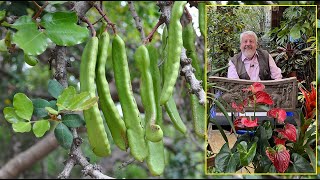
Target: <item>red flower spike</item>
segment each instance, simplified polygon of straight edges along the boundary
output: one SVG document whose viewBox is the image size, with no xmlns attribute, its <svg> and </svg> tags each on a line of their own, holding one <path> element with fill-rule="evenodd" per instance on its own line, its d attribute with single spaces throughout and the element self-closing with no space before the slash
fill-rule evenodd
<svg viewBox="0 0 320 180">
<path fill-rule="evenodd" d="M 277 145 L 275 147 L 276 150 L 275 150 L 269 147 L 267 147 L 266 153 L 268 157 L 272 162 L 278 172 L 283 173 L 286 171 L 289 165 L 290 159 L 290 154 L 289 152 L 284 145 L 280 144 Z"/>
<path fill-rule="evenodd" d="M 278 129 L 276 130 L 282 137 L 287 139 L 293 142 L 296 142 L 296 138 L 297 134 L 296 133 L 296 129 L 294 125 L 287 123 L 286 122 L 284 129 Z"/>
<path fill-rule="evenodd" d="M 270 117 L 276 118 L 278 123 L 282 124 L 286 118 L 287 114 L 286 116 L 286 111 L 280 108 L 274 108 L 272 109 L 267 112 L 267 116 Z"/>
<path fill-rule="evenodd" d="M 274 140 L 274 141 L 276 145 L 279 144 L 285 145 L 286 139 L 279 138 L 275 136 L 273 136 Z"/>
<path fill-rule="evenodd" d="M 257 121 L 258 123 L 258 118 L 254 118 L 256 119 L 252 121 L 249 119 L 244 117 L 241 119 L 241 123 L 246 127 L 254 127 L 258 126 Z"/>
<path fill-rule="evenodd" d="M 312 84 L 311 87 L 311 92 L 308 91 L 304 89 L 303 88 L 302 86 L 298 86 L 303 95 L 305 99 L 305 113 L 306 119 L 313 119 L 315 117 L 316 105 L 316 90 L 314 86 Z"/>
</svg>

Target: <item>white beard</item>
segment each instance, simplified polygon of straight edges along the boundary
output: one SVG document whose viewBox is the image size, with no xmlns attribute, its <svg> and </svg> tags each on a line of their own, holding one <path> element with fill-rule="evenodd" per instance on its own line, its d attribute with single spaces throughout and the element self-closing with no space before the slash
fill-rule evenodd
<svg viewBox="0 0 320 180">
<path fill-rule="evenodd" d="M 255 51 L 254 50 L 247 48 L 249 49 L 244 49 L 243 53 L 246 58 L 252 59 L 253 55 L 254 57 Z"/>
</svg>

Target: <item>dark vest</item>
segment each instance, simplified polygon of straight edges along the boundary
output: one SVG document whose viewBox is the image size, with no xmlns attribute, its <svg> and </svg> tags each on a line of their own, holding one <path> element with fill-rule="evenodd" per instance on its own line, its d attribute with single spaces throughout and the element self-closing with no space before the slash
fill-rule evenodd
<svg viewBox="0 0 320 180">
<path fill-rule="evenodd" d="M 266 50 L 258 49 L 257 50 L 258 55 L 257 59 L 259 64 L 259 76 L 260 80 L 272 80 L 271 77 L 271 75 L 269 63 L 269 54 Z M 231 58 L 232 63 L 235 65 L 239 78 L 242 79 L 250 80 L 250 78 L 246 71 L 245 66 L 241 58 L 242 53 L 240 52 Z"/>
</svg>

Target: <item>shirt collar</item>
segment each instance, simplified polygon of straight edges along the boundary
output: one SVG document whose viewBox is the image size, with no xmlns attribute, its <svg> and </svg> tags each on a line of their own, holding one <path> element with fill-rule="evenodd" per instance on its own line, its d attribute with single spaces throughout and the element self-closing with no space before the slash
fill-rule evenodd
<svg viewBox="0 0 320 180">
<path fill-rule="evenodd" d="M 242 61 L 249 60 L 243 55 L 245 54 L 241 53 L 241 59 Z M 258 55 L 257 51 L 256 51 L 254 56 L 258 57 Z M 253 58 L 254 58 L 254 57 L 253 56 Z"/>
</svg>

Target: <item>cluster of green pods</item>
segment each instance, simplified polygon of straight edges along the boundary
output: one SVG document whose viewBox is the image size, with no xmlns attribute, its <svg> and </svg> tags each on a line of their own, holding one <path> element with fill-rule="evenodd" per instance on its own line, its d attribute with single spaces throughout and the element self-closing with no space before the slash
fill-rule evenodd
<svg viewBox="0 0 320 180">
<path fill-rule="evenodd" d="M 87 42 L 81 58 L 80 75 L 80 91 L 89 91 L 91 96 L 96 96 L 96 91 L 99 98 L 99 102 L 91 108 L 83 111 L 86 124 L 90 146 L 95 154 L 99 156 L 108 156 L 111 152 L 109 141 L 106 133 L 103 120 L 99 110 L 102 110 L 104 118 L 109 129 L 114 143 L 120 149 L 124 151 L 130 150 L 131 155 L 137 160 L 141 162 L 146 161 L 152 175 L 160 175 L 164 172 L 165 164 L 164 131 L 163 112 L 162 107 L 165 109 L 174 127 L 183 134 L 186 134 L 187 128 L 180 116 L 173 95 L 174 87 L 179 73 L 180 63 L 180 56 L 182 47 L 186 48 L 188 57 L 192 59 L 192 64 L 196 70 L 198 79 L 202 78 L 201 70 L 195 49 L 195 33 L 191 23 L 189 24 L 183 32 L 180 21 L 186 1 L 178 1 L 173 4 L 170 21 L 170 27 L 165 29 L 162 35 L 162 56 L 164 63 L 160 66 L 158 65 L 160 60 L 158 51 L 152 44 L 144 45 L 140 45 L 135 51 L 134 56 L 135 64 L 140 73 L 140 93 L 144 110 L 144 117 L 141 116 L 135 99 L 133 94 L 125 44 L 121 37 L 115 33 L 112 37 L 105 31 L 100 33 L 98 37 L 93 37 Z M 123 115 L 123 117 L 121 117 L 111 96 L 108 82 L 106 78 L 106 62 L 108 58 L 108 49 L 110 43 L 113 47 L 111 52 L 115 83 Z M 205 123 L 203 106 L 198 103 L 196 96 L 190 96 L 195 130 L 196 134 L 202 137 Z"/>
</svg>

